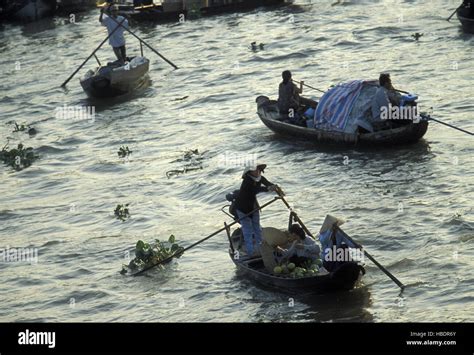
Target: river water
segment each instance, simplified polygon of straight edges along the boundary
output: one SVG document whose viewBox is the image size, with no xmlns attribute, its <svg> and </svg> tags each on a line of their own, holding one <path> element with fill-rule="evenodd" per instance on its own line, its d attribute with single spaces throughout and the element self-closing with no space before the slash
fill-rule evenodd
<svg viewBox="0 0 474 355">
<path fill-rule="evenodd" d="M 20 142 L 35 149 L 40 157 L 31 167 L 18 172 L 6 166 L 0 166 L 0 247 L 5 248 L 38 248 L 38 262 L 0 262 L 0 321 L 264 322 L 419 321 L 473 321 L 474 283 L 473 145 L 470 136 L 433 123 L 424 139 L 416 145 L 394 149 L 325 148 L 276 136 L 261 123 L 256 114 L 256 95 L 276 96 L 281 70 L 292 69 L 294 77 L 323 90 L 335 83 L 354 78 L 377 78 L 381 71 L 391 71 L 394 86 L 420 94 L 420 106 L 442 120 L 473 130 L 474 36 L 463 34 L 456 19 L 445 21 L 458 1 L 348 1 L 333 6 L 327 1 L 297 1 L 295 6 L 195 19 L 179 24 L 132 24 L 135 31 L 181 68 L 176 71 L 145 48 L 151 61 L 150 86 L 129 97 L 98 103 L 87 99 L 76 76 L 64 91 L 58 87 L 107 35 L 98 23 L 96 10 L 77 15 L 73 24 L 66 18 L 54 18 L 27 25 L 2 25 L 0 33 L 0 143 L 12 146 Z M 166 269 L 135 278 L 119 275 L 120 267 L 137 240 L 165 239 L 172 233 L 186 246 L 220 228 L 228 218 L 218 210 L 225 204 L 224 195 L 240 186 L 241 162 L 252 156 L 267 164 L 266 177 L 284 188 L 291 203 L 312 232 L 317 232 L 327 213 L 346 219 L 343 229 L 409 287 L 401 294 L 393 282 L 368 261 L 366 278 L 354 291 L 332 295 L 288 294 L 256 286 L 239 276 L 228 255 L 225 233 L 217 236 L 191 250 Z M 286 227 L 288 213 L 283 204 L 275 203 L 262 213 L 262 226 Z M 95 119 L 66 119 L 56 114 L 65 106 L 95 107 Z M 130 203 L 131 218 L 122 223 L 112 215 L 117 204 Z M 34 138 L 23 132 L 13 133 L 13 121 L 30 124 L 39 131 Z M 113 58 L 112 51 L 106 44 L 97 54 L 102 61 Z M 190 165 L 200 169 L 166 177 L 166 173 Z M 117 150 L 126 145 L 134 152 L 126 160 L 118 157 Z M 128 34 L 129 53 L 139 53 L 139 44 Z M 248 48 L 251 42 L 264 43 L 264 50 L 253 51 Z M 182 158 L 191 148 L 200 150 L 190 161 Z M 417 31 L 424 34 L 417 42 L 410 36 Z M 271 194 L 261 194 L 260 203 L 272 198 Z M 96 64 L 93 58 L 79 74 Z"/>
</svg>

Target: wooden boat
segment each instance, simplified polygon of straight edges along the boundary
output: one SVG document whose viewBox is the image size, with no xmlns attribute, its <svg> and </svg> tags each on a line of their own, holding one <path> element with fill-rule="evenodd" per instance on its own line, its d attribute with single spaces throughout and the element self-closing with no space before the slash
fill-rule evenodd
<svg viewBox="0 0 474 355">
<path fill-rule="evenodd" d="M 353 145 L 382 145 L 391 146 L 414 143 L 420 140 L 426 134 L 428 127 L 428 122 L 423 120 L 418 123 L 412 122 L 408 122 L 400 127 L 368 133 L 356 133 L 352 134 L 299 126 L 289 123 L 283 122 L 277 106 L 277 102 L 270 99 L 264 96 L 257 97 L 257 112 L 262 122 L 269 128 L 276 133 L 285 136 L 295 137 L 316 143 Z"/>
<path fill-rule="evenodd" d="M 56 0 L 16 0 L 10 1 L 4 0 L 0 2 L 1 13 L 0 11 L 1 20 L 14 20 L 24 22 L 30 22 L 38 20 L 47 16 L 53 15 L 56 9 Z"/>
<path fill-rule="evenodd" d="M 229 255 L 239 271 L 244 277 L 262 285 L 279 288 L 285 290 L 303 290 L 320 293 L 352 290 L 365 271 L 355 262 L 347 262 L 333 272 L 321 272 L 317 275 L 298 278 L 293 278 L 276 275 L 269 273 L 266 269 L 262 257 L 258 257 L 249 259 L 241 247 L 243 243 L 241 243 L 241 233 L 240 228 L 235 230 L 229 238 L 231 245 L 229 249 Z M 241 257 L 235 259 L 235 251 L 238 250 Z"/>
<path fill-rule="evenodd" d="M 110 63 L 106 66 L 101 66 L 93 70 L 89 70 L 86 74 L 80 81 L 82 87 L 89 97 L 96 98 L 103 98 L 119 96 L 133 91 L 143 83 L 149 70 L 149 60 L 144 57 L 135 57 L 130 59 L 129 64 L 121 65 L 117 62 Z"/>
<path fill-rule="evenodd" d="M 474 33 L 474 19 L 471 14 L 471 9 L 460 7 L 457 11 L 457 16 L 461 24 L 464 31 L 470 33 Z"/>
<path fill-rule="evenodd" d="M 210 6 L 210 1 L 207 1 L 207 5 L 201 9 L 201 15 L 208 15 L 219 14 L 228 12 L 232 12 L 247 11 L 260 7 L 267 7 L 284 6 L 290 4 L 294 2 L 294 0 L 289 1 L 287 0 L 246 0 L 239 0 L 235 1 L 221 1 L 219 5 Z"/>
<path fill-rule="evenodd" d="M 285 5 L 294 1 L 292 0 L 230 0 L 222 1 L 200 0 L 163 0 L 163 1 L 145 5 L 134 6 L 133 2 L 126 2 L 118 5 L 120 14 L 136 21 L 152 21 L 157 22 L 178 21 L 182 21 L 191 16 L 202 16 L 230 12 L 243 11 L 265 6 L 272 6 Z M 107 3 L 102 3 L 97 6 L 102 7 L 107 6 Z"/>
<path fill-rule="evenodd" d="M 57 0 L 57 12 L 61 14 L 69 14 L 87 10 L 92 8 L 96 6 L 96 0 Z"/>
</svg>

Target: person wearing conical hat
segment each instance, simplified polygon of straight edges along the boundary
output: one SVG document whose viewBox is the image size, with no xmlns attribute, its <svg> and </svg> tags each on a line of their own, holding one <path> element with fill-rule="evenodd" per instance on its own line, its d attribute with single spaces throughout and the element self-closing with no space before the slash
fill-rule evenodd
<svg viewBox="0 0 474 355">
<path fill-rule="evenodd" d="M 254 212 L 251 216 L 245 216 L 257 208 L 258 206 L 256 195 L 262 192 L 276 191 L 277 187 L 265 178 L 262 173 L 266 167 L 265 163 L 251 166 L 246 166 L 242 178 L 243 179 L 240 190 L 235 202 L 236 212 L 241 224 L 247 255 L 250 257 L 257 255 L 254 245 L 254 241 L 258 249 L 262 241 L 262 232 L 260 224 L 260 215 L 259 211 Z"/>
</svg>

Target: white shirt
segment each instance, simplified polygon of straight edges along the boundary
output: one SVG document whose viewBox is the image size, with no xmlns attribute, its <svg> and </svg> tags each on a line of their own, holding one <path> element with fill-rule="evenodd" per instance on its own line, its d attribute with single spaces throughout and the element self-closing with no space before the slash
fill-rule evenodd
<svg viewBox="0 0 474 355">
<path fill-rule="evenodd" d="M 107 27 L 109 35 L 111 33 L 119 26 L 120 28 L 115 31 L 109 38 L 109 43 L 113 48 L 121 47 L 125 45 L 124 30 L 123 26 L 128 29 L 128 21 L 122 16 L 118 16 L 114 19 L 106 15 L 103 16 L 102 23 L 103 26 Z M 123 20 L 122 26 L 119 25 Z"/>
</svg>

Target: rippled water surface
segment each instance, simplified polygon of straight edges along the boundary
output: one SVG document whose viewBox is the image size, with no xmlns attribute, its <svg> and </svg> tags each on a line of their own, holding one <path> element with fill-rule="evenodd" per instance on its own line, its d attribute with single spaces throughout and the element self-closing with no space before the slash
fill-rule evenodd
<svg viewBox="0 0 474 355">
<path fill-rule="evenodd" d="M 474 311 L 473 145 L 471 136 L 432 123 L 424 140 L 415 145 L 391 150 L 365 150 L 324 148 L 275 136 L 257 119 L 255 101 L 257 95 L 275 96 L 282 69 L 292 69 L 296 78 L 323 89 L 339 81 L 356 78 L 376 78 L 381 71 L 391 71 L 395 86 L 421 94 L 420 104 L 439 118 L 474 131 L 473 117 L 474 37 L 461 32 L 458 20 L 444 21 L 458 4 L 453 1 L 347 1 L 337 6 L 325 1 L 297 2 L 295 6 L 196 19 L 182 24 L 134 24 L 134 30 L 180 67 L 177 72 L 149 51 L 144 51 L 151 60 L 150 86 L 130 97 L 99 103 L 86 99 L 76 76 L 65 92 L 58 87 L 105 36 L 94 9 L 77 17 L 77 24 L 69 24 L 61 17 L 24 26 L 3 25 L 0 32 L 0 143 L 23 143 L 36 149 L 41 158 L 20 173 L 0 165 L 0 247 L 39 247 L 38 264 L 0 263 L 0 321 L 239 321 L 261 322 L 296 321 L 473 321 Z M 240 277 L 227 254 L 227 239 L 222 233 L 188 252 L 164 271 L 154 271 L 136 279 L 118 274 L 126 251 L 131 250 L 138 239 L 166 238 L 172 233 L 187 245 L 219 229 L 227 218 L 220 211 L 226 193 L 240 186 L 241 168 L 232 165 L 233 154 L 255 154 L 268 165 L 265 176 L 284 187 L 289 199 L 310 229 L 317 232 L 327 212 L 346 219 L 345 230 L 364 245 L 366 249 L 408 286 L 402 295 L 390 279 L 369 262 L 363 282 L 355 291 L 332 295 L 286 294 L 259 287 Z M 96 106 L 96 120 L 68 120 L 55 117 L 55 109 L 64 105 Z M 166 171 L 184 169 L 183 153 L 192 148 L 203 153 L 202 169 L 167 178 Z M 262 225 L 285 228 L 288 217 L 283 205 L 274 204 L 262 214 Z M 130 203 L 131 218 L 123 223 L 114 218 L 113 211 L 118 203 Z M 35 137 L 13 132 L 12 121 L 31 124 L 39 131 Z M 129 159 L 119 159 L 117 149 L 126 144 L 133 152 Z M 253 52 L 247 46 L 254 41 L 265 43 L 265 50 Z M 104 61 L 113 57 L 110 48 L 106 46 L 97 54 Z M 138 52 L 139 45 L 128 35 L 129 53 Z M 425 33 L 418 42 L 410 36 L 416 32 Z M 289 298 L 295 298 L 294 308 L 289 306 Z M 262 194 L 260 202 L 272 198 Z M 94 67 L 93 59 L 85 68 Z"/>
</svg>

